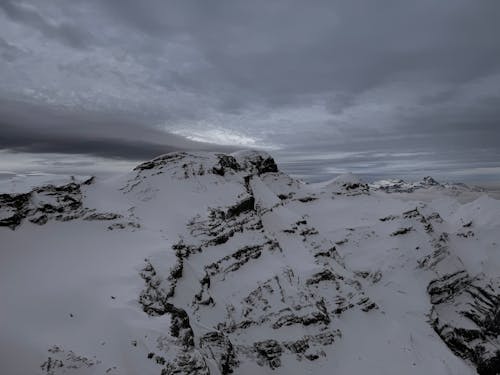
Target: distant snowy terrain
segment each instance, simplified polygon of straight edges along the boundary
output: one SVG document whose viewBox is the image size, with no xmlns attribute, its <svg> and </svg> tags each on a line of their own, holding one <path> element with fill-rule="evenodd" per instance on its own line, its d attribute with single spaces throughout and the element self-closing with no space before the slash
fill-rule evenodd
<svg viewBox="0 0 500 375">
<path fill-rule="evenodd" d="M 0 373 L 8 375 L 178 374 L 416 374 L 500 374 L 500 202 L 479 189 L 459 184 L 442 184 L 429 177 L 418 183 L 390 180 L 367 184 L 350 173 L 320 184 L 306 184 L 281 172 L 268 153 L 246 151 L 230 154 L 176 152 L 164 155 L 139 165 L 130 173 L 110 178 L 41 178 L 35 186 L 24 179 L 0 184 Z"/>
<path fill-rule="evenodd" d="M 11 174 L 11 176 L 5 177 L 0 179 L 0 194 L 7 193 L 28 193 L 36 187 L 46 185 L 63 185 L 72 182 L 80 183 L 90 178 L 92 176 L 71 176 L 58 174 L 40 173 L 31 173 L 27 174 Z"/>
</svg>

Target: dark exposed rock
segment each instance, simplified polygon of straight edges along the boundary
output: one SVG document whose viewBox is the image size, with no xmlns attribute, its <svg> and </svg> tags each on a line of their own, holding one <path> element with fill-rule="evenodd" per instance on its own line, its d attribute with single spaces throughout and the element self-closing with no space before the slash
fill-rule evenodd
<svg viewBox="0 0 500 375">
<path fill-rule="evenodd" d="M 403 180 L 399 179 L 394 179 L 385 184 L 380 186 L 376 186 L 376 188 L 383 191 L 387 193 L 402 193 L 400 192 L 410 193 L 414 191 L 415 190 L 415 186 L 407 183 Z"/>
<path fill-rule="evenodd" d="M 422 225 L 425 231 L 425 232 L 430 233 L 434 231 L 434 229 L 430 221 L 423 215 L 422 214 L 418 208 L 415 208 L 415 209 L 404 212 L 403 211 L 402 217 L 405 219 L 415 219 L 419 221 Z M 434 219 L 435 219 L 439 222 L 440 219 L 439 214 L 435 213 L 429 216 L 429 218 Z"/>
<path fill-rule="evenodd" d="M 6 226 L 13 230 L 17 228 L 25 220 L 38 225 L 45 225 L 49 220 L 68 221 L 82 218 L 85 220 L 112 220 L 123 217 L 115 213 L 97 213 L 95 210 L 83 207 L 83 195 L 81 189 L 82 184 L 92 184 L 92 179 L 90 179 L 81 184 L 73 182 L 61 186 L 47 185 L 35 188 L 28 193 L 18 194 L 0 194 L 0 226 Z"/>
<path fill-rule="evenodd" d="M 205 237 L 204 238 L 202 247 L 214 246 L 226 243 L 232 237 L 237 233 L 241 233 L 245 230 L 258 230 L 262 229 L 262 224 L 260 219 L 256 214 L 253 209 L 249 209 L 253 204 L 251 199 L 245 199 L 225 210 L 217 209 L 212 209 L 209 214 L 208 221 L 204 220 L 197 221 L 195 217 L 188 225 L 192 235 Z M 227 211 L 231 211 L 229 216 Z"/>
<path fill-rule="evenodd" d="M 170 331 L 172 336 L 181 339 L 182 344 L 186 347 L 194 347 L 194 338 L 192 329 L 190 325 L 189 317 L 185 310 L 176 307 L 168 303 L 164 303 L 165 311 L 171 315 L 171 324 Z"/>
<path fill-rule="evenodd" d="M 127 222 L 123 223 L 114 223 L 108 226 L 107 228 L 108 230 L 127 229 L 127 228 L 130 229 L 135 230 L 133 229 L 138 229 L 141 227 L 139 223 L 133 222 Z"/>
<path fill-rule="evenodd" d="M 325 346 L 332 345 L 341 335 L 340 331 L 335 330 L 333 331 L 328 331 L 314 335 L 304 335 L 301 339 L 292 341 L 286 341 L 281 343 L 282 348 L 289 351 L 294 354 L 295 354 L 298 360 L 306 359 L 310 361 L 313 361 L 317 359 L 321 356 L 326 356 L 325 352 L 321 348 Z"/>
<path fill-rule="evenodd" d="M 391 232 L 391 236 L 393 236 L 402 235 L 407 233 L 411 231 L 412 229 L 412 227 L 402 227 L 404 228 L 400 228 L 392 233 Z"/>
<path fill-rule="evenodd" d="M 242 170 L 241 169 L 241 167 L 233 156 L 222 154 L 218 154 L 216 155 L 219 160 L 219 161 L 218 165 L 217 165 L 212 168 L 212 172 L 217 175 L 224 176 L 227 170 L 228 171 L 229 170 L 234 172 Z"/>
<path fill-rule="evenodd" d="M 425 176 L 427 177 L 424 177 L 421 183 L 422 185 L 431 186 L 436 186 L 440 185 L 435 179 L 429 176 Z"/>
<path fill-rule="evenodd" d="M 132 170 L 136 171 L 147 170 L 161 167 L 167 164 L 167 163 L 180 160 L 187 156 L 188 154 L 184 152 L 176 152 L 174 153 L 166 154 L 140 164 Z"/>
<path fill-rule="evenodd" d="M 306 228 L 304 229 L 303 229 L 298 233 L 302 236 L 307 237 L 305 236 L 315 235 L 319 233 L 315 228 Z"/>
<path fill-rule="evenodd" d="M 490 358 L 486 360 L 482 360 L 477 361 L 477 370 L 479 375 L 500 375 L 500 350 L 495 353 L 495 356 Z M 475 354 L 475 358 L 480 358 L 483 351 L 479 350 L 479 352 Z"/>
<path fill-rule="evenodd" d="M 363 183 L 359 182 L 347 182 L 338 186 L 333 193 L 336 195 L 341 195 L 354 196 L 368 194 L 370 193 L 370 189 L 368 184 Z"/>
<path fill-rule="evenodd" d="M 0 194 L 0 207 L 2 214 L 4 218 L 0 219 L 0 226 L 5 226 L 11 229 L 15 229 L 19 225 L 29 212 L 29 208 L 28 205 L 31 198 L 31 192 L 26 194 Z"/>
<path fill-rule="evenodd" d="M 52 375 L 63 374 L 67 372 L 67 370 L 78 370 L 82 368 L 86 369 L 102 363 L 94 357 L 90 358 L 77 354 L 71 350 L 64 350 L 58 346 L 53 346 L 47 351 L 51 354 L 44 363 L 40 367 L 44 375 Z"/>
<path fill-rule="evenodd" d="M 224 273 L 236 271 L 243 265 L 252 259 L 257 259 L 261 254 L 264 246 L 257 245 L 255 246 L 246 246 L 238 250 L 234 253 L 230 255 L 224 257 L 218 261 L 205 266 L 205 268 L 210 276 L 216 273 L 224 272 Z"/>
<path fill-rule="evenodd" d="M 93 176 L 91 177 L 86 180 L 82 182 L 82 185 L 90 185 L 94 183 L 95 181 L 95 176 Z"/>
<path fill-rule="evenodd" d="M 281 360 L 280 358 L 282 354 L 282 348 L 276 340 L 271 339 L 263 341 L 254 343 L 254 347 L 256 351 L 259 356 L 263 361 L 264 364 L 265 362 L 272 370 L 281 366 Z"/>
<path fill-rule="evenodd" d="M 462 290 L 462 289 L 471 282 L 470 278 L 466 271 L 462 270 L 457 272 L 447 275 L 439 279 L 433 281 L 428 285 L 427 290 L 431 298 L 431 302 L 435 304 L 444 302 L 454 297 L 458 291 Z"/>
<path fill-rule="evenodd" d="M 253 210 L 254 208 L 255 200 L 253 196 L 249 196 L 235 205 L 228 208 L 226 215 L 227 220 L 228 219 L 234 216 L 238 216 L 242 213 Z"/>
<path fill-rule="evenodd" d="M 303 203 L 305 203 L 313 201 L 318 199 L 317 197 L 309 196 L 305 196 L 307 197 L 303 197 L 296 199 L 299 201 Z"/>
<path fill-rule="evenodd" d="M 435 250 L 430 254 L 425 256 L 418 260 L 418 266 L 421 268 L 428 267 L 426 268 L 431 268 L 439 263 L 448 257 L 450 253 L 449 252 L 448 247 L 444 244 L 438 241 L 434 241 L 433 246 Z"/>
<path fill-rule="evenodd" d="M 39 225 L 43 225 L 47 223 L 48 221 L 48 216 L 44 214 L 41 215 L 30 219 L 29 220 L 30 222 Z"/>
<path fill-rule="evenodd" d="M 469 221 L 467 222 L 462 225 L 462 227 L 466 228 L 471 227 L 473 222 L 471 221 Z"/>
<path fill-rule="evenodd" d="M 381 218 L 378 219 L 383 222 L 390 221 L 394 220 L 398 218 L 398 216 L 393 215 L 389 215 Z"/>
<path fill-rule="evenodd" d="M 306 280 L 306 285 L 311 285 L 320 283 L 322 281 L 336 281 L 337 279 L 338 278 L 342 280 L 344 278 L 340 275 L 336 275 L 331 271 L 327 269 L 324 270 L 315 274 L 310 278 Z"/>
<path fill-rule="evenodd" d="M 308 340 L 306 339 L 302 339 L 300 340 L 284 343 L 284 345 L 287 349 L 296 354 L 301 354 L 305 353 L 310 346 Z"/>
<path fill-rule="evenodd" d="M 239 162 L 244 169 L 250 172 L 255 172 L 259 175 L 266 173 L 274 173 L 278 172 L 278 168 L 273 158 L 269 155 L 262 152 L 250 151 L 241 156 Z"/>
<path fill-rule="evenodd" d="M 83 220 L 91 221 L 96 220 L 104 221 L 111 220 L 115 220 L 123 217 L 122 215 L 114 213 L 91 213 L 83 218 Z"/>
<path fill-rule="evenodd" d="M 403 212 L 403 218 L 407 219 L 411 218 L 415 218 L 421 216 L 420 212 L 419 212 L 418 208 L 416 208 L 411 210 Z"/>
<path fill-rule="evenodd" d="M 462 270 L 442 277 L 430 283 L 428 287 L 428 291 L 433 306 L 431 312 L 431 324 L 434 329 L 453 352 L 460 357 L 471 362 L 476 365 L 477 370 L 480 375 L 495 375 L 500 374 L 500 283 L 486 280 L 481 276 L 473 278 L 468 275 L 466 271 Z"/>
<path fill-rule="evenodd" d="M 0 226 L 5 226 L 14 229 L 21 224 L 25 218 L 36 224 L 41 225 L 45 224 L 49 219 L 53 219 L 61 221 L 71 220 L 82 217 L 86 212 L 82 207 L 82 195 L 79 184 L 73 182 L 60 186 L 48 185 L 35 188 L 31 192 L 22 194 L 0 194 L 0 213 L 3 217 L 0 221 Z"/>
<path fill-rule="evenodd" d="M 463 238 L 467 238 L 474 237 L 475 235 L 473 231 L 469 230 L 466 232 L 458 232 L 456 235 Z"/>
<path fill-rule="evenodd" d="M 158 355 L 154 357 L 155 361 L 158 365 L 165 365 L 166 361 L 164 357 Z"/>
<path fill-rule="evenodd" d="M 314 324 L 322 324 L 327 325 L 331 322 L 328 314 L 318 310 L 307 315 L 299 316 L 294 314 L 290 314 L 280 317 L 276 322 L 272 324 L 272 328 L 276 329 L 280 328 L 284 326 L 288 326 L 298 324 L 302 325 L 307 326 Z"/>
<path fill-rule="evenodd" d="M 362 311 L 367 312 L 374 309 L 377 309 L 378 307 L 376 303 L 371 301 L 370 300 L 368 297 L 365 297 L 357 302 L 358 305 L 362 306 L 361 309 Z"/>
<path fill-rule="evenodd" d="M 429 221 L 434 221 L 438 223 L 442 223 L 443 221 L 443 220 L 438 212 L 434 212 L 432 213 L 425 218 Z"/>
<path fill-rule="evenodd" d="M 359 183 L 351 183 L 347 184 L 343 184 L 344 189 L 348 191 L 351 190 L 358 190 L 363 192 L 367 192 L 369 191 L 369 187 L 367 184 Z"/>
<path fill-rule="evenodd" d="M 355 272 L 356 275 L 361 277 L 364 279 L 371 280 L 371 282 L 375 284 L 375 283 L 379 282 L 382 278 L 382 273 L 379 271 L 374 271 L 370 272 L 366 271 L 359 271 Z"/>
<path fill-rule="evenodd" d="M 60 368 L 64 367 L 64 364 L 62 360 L 51 358 L 53 357 L 48 357 L 46 361 L 41 365 L 41 369 L 48 375 L 53 375 L 58 368 Z"/>
<path fill-rule="evenodd" d="M 331 258 L 335 258 L 336 252 L 336 247 L 334 246 L 325 250 L 321 249 L 319 249 L 319 251 L 314 253 L 314 257 L 316 258 L 323 257 Z"/>
<path fill-rule="evenodd" d="M 238 364 L 236 357 L 235 350 L 230 340 L 222 333 L 216 331 L 207 333 L 200 338 L 200 349 L 205 352 L 207 356 L 212 357 L 218 365 L 222 375 L 230 374 L 233 373 L 234 369 Z"/>
<path fill-rule="evenodd" d="M 399 179 L 394 179 L 386 181 L 380 181 L 373 184 L 371 188 L 377 189 L 383 191 L 387 193 L 412 193 L 417 190 L 429 188 L 434 187 L 445 187 L 439 183 L 431 177 L 428 176 L 417 182 L 407 182 L 403 180 Z"/>
<path fill-rule="evenodd" d="M 173 361 L 168 363 L 162 370 L 160 375 L 210 375 L 210 371 L 203 356 L 199 352 L 195 350 L 185 350 L 180 353 Z"/>
<path fill-rule="evenodd" d="M 147 286 L 140 295 L 139 302 L 143 307 L 143 310 L 150 315 L 163 315 L 169 313 L 171 316 L 171 321 L 170 332 L 173 337 L 178 338 L 184 347 L 194 347 L 194 335 L 189 321 L 189 317 L 185 310 L 179 308 L 168 302 L 168 293 L 161 287 L 162 281 L 151 264 L 149 262 L 141 273 L 141 277 L 145 280 Z"/>
<path fill-rule="evenodd" d="M 262 152 L 246 152 L 245 155 L 240 156 L 241 160 L 237 160 L 233 155 L 223 154 L 216 154 L 213 156 L 209 156 L 193 152 L 175 152 L 163 155 L 152 160 L 142 163 L 133 170 L 137 172 L 136 180 L 131 180 L 128 185 L 123 189 L 129 191 L 134 188 L 136 183 L 139 183 L 144 174 L 148 174 L 157 175 L 163 173 L 168 173 L 173 177 L 181 179 L 185 179 L 197 176 L 202 176 L 206 174 L 212 174 L 220 176 L 225 176 L 228 174 L 234 174 L 242 171 L 259 175 L 270 172 L 278 172 L 278 169 L 272 157 Z"/>
</svg>

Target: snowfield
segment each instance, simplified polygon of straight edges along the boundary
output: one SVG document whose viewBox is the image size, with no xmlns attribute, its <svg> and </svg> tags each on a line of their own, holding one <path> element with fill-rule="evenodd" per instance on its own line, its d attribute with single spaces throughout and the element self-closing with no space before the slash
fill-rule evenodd
<svg viewBox="0 0 500 375">
<path fill-rule="evenodd" d="M 500 374 L 500 201 L 489 197 L 484 191 L 461 184 L 442 184 L 431 178 L 415 183 L 389 179 L 368 185 L 350 173 L 321 184 L 306 184 L 280 172 L 273 159 L 264 152 L 244 151 L 232 154 L 180 152 L 163 155 L 142 164 L 128 174 L 107 178 L 37 178 L 37 186 L 20 178 L 0 185 L 0 356 L 0 373 L 5 375 L 184 374 L 366 374 L 395 375 L 408 374 Z"/>
</svg>

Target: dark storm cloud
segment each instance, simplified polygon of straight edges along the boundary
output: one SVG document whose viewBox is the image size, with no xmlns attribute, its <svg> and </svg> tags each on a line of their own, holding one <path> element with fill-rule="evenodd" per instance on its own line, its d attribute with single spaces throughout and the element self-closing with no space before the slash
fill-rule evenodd
<svg viewBox="0 0 500 375">
<path fill-rule="evenodd" d="M 169 132 L 226 144 L 239 139 L 245 145 L 270 147 L 283 162 L 299 174 L 327 175 L 333 162 L 345 169 L 394 173 L 427 169 L 440 172 L 500 167 L 498 140 L 500 136 L 500 3 L 496 0 L 401 1 L 321 0 L 233 1 L 149 0 L 11 1 L 0 1 L 0 82 L 0 98 L 16 98 L 38 106 L 32 117 L 20 119 L 28 111 L 16 104 L 0 124 L 3 134 L 1 147 L 13 150 L 77 152 L 103 156 L 145 158 L 163 149 L 200 146 Z M 71 120 L 39 126 L 47 118 L 53 119 L 61 105 L 74 113 L 62 116 Z M 325 157 L 335 151 L 355 153 L 341 158 Z M 307 159 L 311 155 L 319 156 L 314 161 Z"/>
<path fill-rule="evenodd" d="M 174 151 L 189 150 L 229 151 L 235 149 L 227 146 L 220 146 L 191 141 L 182 137 L 149 127 L 138 121 L 134 122 L 127 118 L 109 114 L 68 111 L 60 108 L 56 110 L 12 101 L 2 101 L 0 107 L 0 128 L 2 132 L 0 139 L 0 148 L 16 152 L 41 153 L 84 154 L 135 161 L 152 158 L 158 155 Z"/>
</svg>

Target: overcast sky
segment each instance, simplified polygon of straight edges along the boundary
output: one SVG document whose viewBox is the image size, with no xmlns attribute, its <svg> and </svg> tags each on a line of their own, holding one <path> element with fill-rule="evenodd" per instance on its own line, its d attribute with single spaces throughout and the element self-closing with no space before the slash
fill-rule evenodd
<svg viewBox="0 0 500 375">
<path fill-rule="evenodd" d="M 323 179 L 348 170 L 370 178 L 390 176 L 415 177 L 430 174 L 437 178 L 469 181 L 500 180 L 500 0 L 403 0 L 253 1 L 77 0 L 0 0 L 0 173 L 38 171 L 68 173 L 95 173 L 128 169 L 138 161 L 177 149 L 230 150 L 234 148 L 261 148 L 270 151 L 286 171 L 311 180 Z"/>
</svg>

